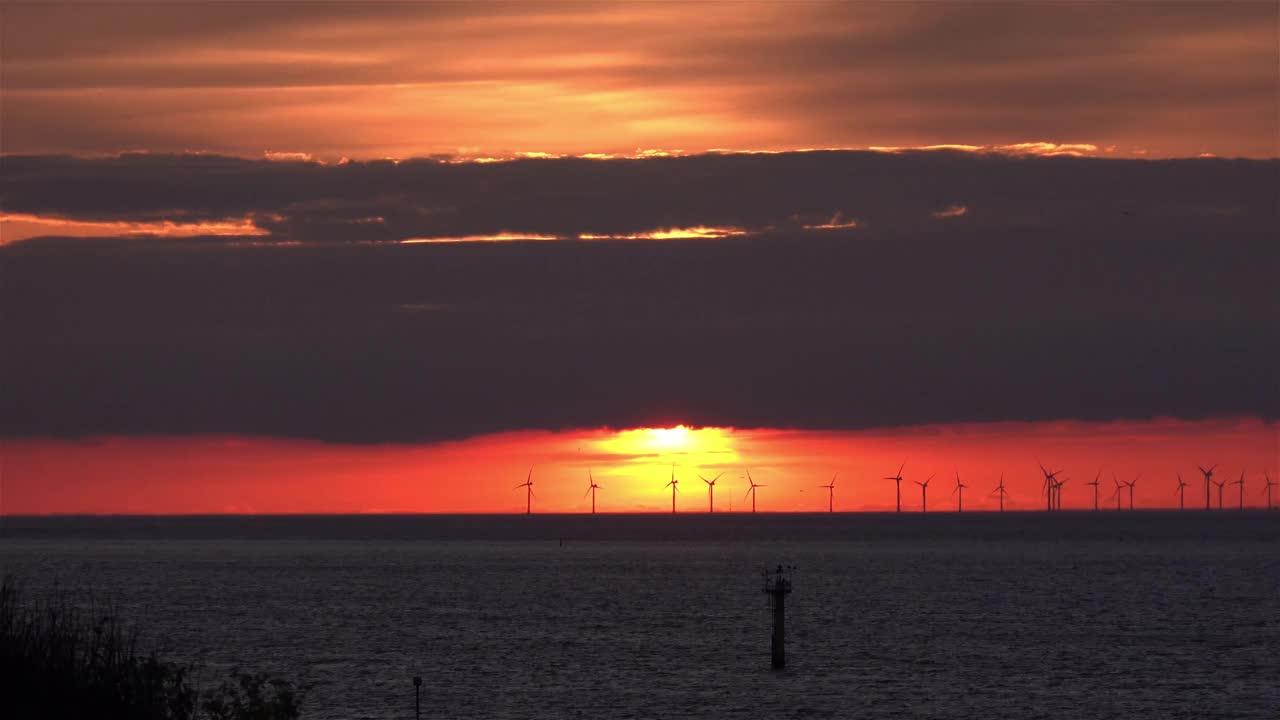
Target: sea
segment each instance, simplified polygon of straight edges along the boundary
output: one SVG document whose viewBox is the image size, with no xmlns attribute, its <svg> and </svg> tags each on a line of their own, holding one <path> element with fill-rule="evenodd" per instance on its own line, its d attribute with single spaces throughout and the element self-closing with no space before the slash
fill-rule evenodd
<svg viewBox="0 0 1280 720">
<path fill-rule="evenodd" d="M 0 572 L 15 575 L 30 594 L 57 588 L 79 600 L 111 605 L 161 656 L 197 667 L 201 684 L 216 684 L 232 667 L 279 674 L 305 688 L 304 718 L 415 718 L 415 675 L 423 679 L 417 700 L 422 718 L 1041 718 L 1280 719 L 1280 511 L 1236 512 L 1145 512 L 443 516 L 0 517 Z M 771 614 L 761 572 L 782 565 L 792 582 L 785 609 L 787 666 L 770 669 Z"/>
</svg>

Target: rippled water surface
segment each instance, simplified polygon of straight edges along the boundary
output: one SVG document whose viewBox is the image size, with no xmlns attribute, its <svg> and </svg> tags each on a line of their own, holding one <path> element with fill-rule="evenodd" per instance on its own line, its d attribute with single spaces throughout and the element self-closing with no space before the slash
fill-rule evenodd
<svg viewBox="0 0 1280 720">
<path fill-rule="evenodd" d="M 412 675 L 424 675 L 423 718 L 728 718 L 737 717 L 944 718 L 1280 718 L 1280 513 L 1087 513 L 1035 514 L 434 517 L 0 518 L 0 571 L 16 573 L 31 590 L 52 584 L 116 602 L 152 645 L 169 657 L 200 664 L 209 679 L 233 665 L 282 673 L 309 687 L 305 716 L 316 718 L 413 718 Z M 788 670 L 770 672 L 768 607 L 760 587 L 759 568 L 781 562 L 796 566 L 788 610 Z"/>
</svg>

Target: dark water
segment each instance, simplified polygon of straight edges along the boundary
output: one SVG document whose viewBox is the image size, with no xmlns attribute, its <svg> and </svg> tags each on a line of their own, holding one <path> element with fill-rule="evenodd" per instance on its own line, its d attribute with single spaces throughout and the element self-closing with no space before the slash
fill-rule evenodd
<svg viewBox="0 0 1280 720">
<path fill-rule="evenodd" d="M 210 680 L 232 665 L 279 672 L 310 686 L 305 714 L 317 718 L 412 718 L 412 675 L 424 675 L 424 718 L 529 718 L 1268 718 L 1280 718 L 1280 513 L 1138 513 L 1033 514 L 440 517 L 0 518 L 0 571 L 16 573 L 37 589 L 53 582 L 117 602 L 150 643 L 170 657 L 202 664 Z M 788 611 L 788 671 L 768 670 L 769 621 L 758 570 L 778 561 L 796 566 Z"/>
</svg>

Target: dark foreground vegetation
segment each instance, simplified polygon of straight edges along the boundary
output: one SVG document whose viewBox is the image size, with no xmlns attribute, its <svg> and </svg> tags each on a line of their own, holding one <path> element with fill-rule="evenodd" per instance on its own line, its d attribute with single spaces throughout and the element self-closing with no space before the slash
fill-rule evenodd
<svg viewBox="0 0 1280 720">
<path fill-rule="evenodd" d="M 299 717 L 302 696 L 292 683 L 264 674 L 235 671 L 218 686 L 201 690 L 192 684 L 191 668 L 163 660 L 138 648 L 136 634 L 125 629 L 115 612 L 100 612 L 75 606 L 61 593 L 38 599 L 25 598 L 13 578 L 0 579 L 0 717 L 16 720 L 40 719 L 147 720 L 290 720 Z"/>
</svg>

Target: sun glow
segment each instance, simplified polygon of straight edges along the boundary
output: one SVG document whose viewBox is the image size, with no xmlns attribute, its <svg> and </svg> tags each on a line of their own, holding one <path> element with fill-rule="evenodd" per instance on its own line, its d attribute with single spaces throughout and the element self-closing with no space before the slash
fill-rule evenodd
<svg viewBox="0 0 1280 720">
<path fill-rule="evenodd" d="M 624 462 L 652 463 L 652 462 L 705 465 L 736 462 L 738 456 L 732 445 L 732 431 L 724 428 L 691 428 L 681 425 L 669 428 L 645 428 L 619 431 L 597 442 L 598 450 L 618 456 Z"/>
</svg>

